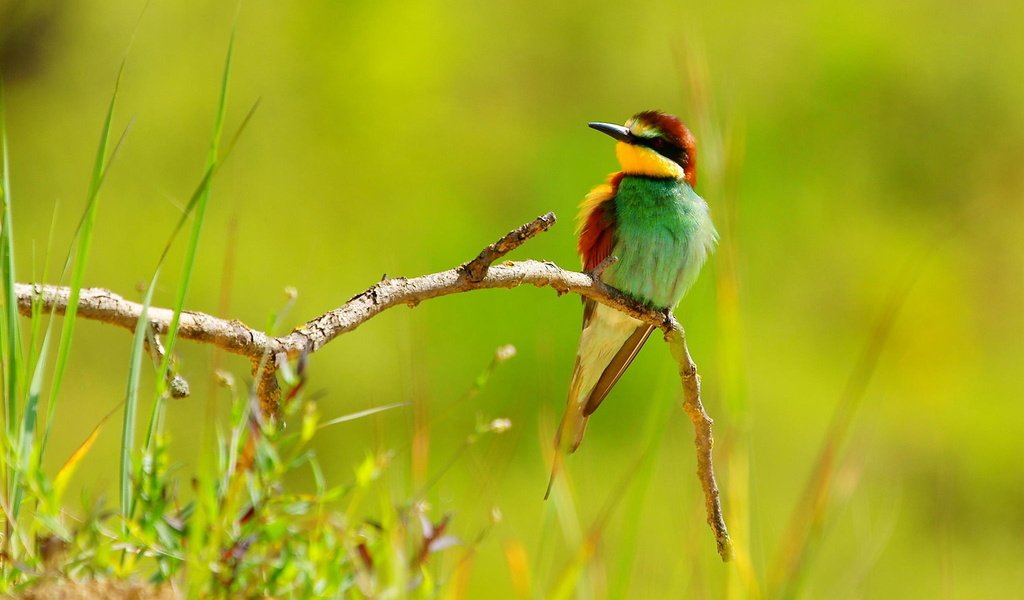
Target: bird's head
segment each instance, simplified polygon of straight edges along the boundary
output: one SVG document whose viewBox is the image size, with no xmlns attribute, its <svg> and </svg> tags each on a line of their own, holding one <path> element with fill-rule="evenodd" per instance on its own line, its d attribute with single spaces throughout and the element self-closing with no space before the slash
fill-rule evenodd
<svg viewBox="0 0 1024 600">
<path fill-rule="evenodd" d="M 672 115 L 657 111 L 644 111 L 633 116 L 622 126 L 608 123 L 590 122 L 589 126 L 618 140 L 616 154 L 624 173 L 651 177 L 684 179 L 693 187 L 696 183 L 696 145 L 693 135 L 679 119 Z"/>
</svg>

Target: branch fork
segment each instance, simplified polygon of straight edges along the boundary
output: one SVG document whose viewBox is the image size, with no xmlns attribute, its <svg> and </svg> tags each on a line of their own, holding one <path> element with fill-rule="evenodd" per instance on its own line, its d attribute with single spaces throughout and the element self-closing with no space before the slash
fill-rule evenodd
<svg viewBox="0 0 1024 600">
<path fill-rule="evenodd" d="M 264 416 L 277 417 L 281 400 L 276 371 L 285 361 L 315 352 L 335 338 L 354 329 L 386 309 L 400 305 L 415 306 L 425 300 L 479 289 L 514 288 L 525 284 L 552 288 L 560 294 L 574 293 L 606 305 L 662 330 L 678 367 L 683 390 L 683 408 L 694 426 L 697 455 L 697 472 L 704 494 L 708 522 L 714 533 L 722 560 L 730 560 L 732 549 L 720 503 L 720 496 L 713 468 L 712 422 L 701 402 L 700 378 L 685 341 L 684 329 L 670 312 L 650 308 L 603 282 L 600 275 L 617 259 L 608 257 L 588 273 L 565 270 L 553 263 L 531 260 L 494 263 L 540 233 L 548 230 L 557 221 L 554 213 L 547 213 L 513 230 L 482 250 L 477 257 L 451 270 L 410 278 L 385 278 L 339 307 L 312 319 L 285 336 L 275 337 L 234 320 L 225 320 L 204 313 L 185 311 L 180 316 L 178 337 L 210 344 L 250 359 L 257 393 Z M 133 331 L 143 306 L 102 288 L 81 289 L 78 312 L 80 318 L 99 321 Z M 15 283 L 19 312 L 31 316 L 33 302 L 40 301 L 45 310 L 64 315 L 70 300 L 70 288 L 60 286 Z M 166 308 L 151 307 L 148 312 L 153 340 L 167 332 L 173 312 Z"/>
</svg>

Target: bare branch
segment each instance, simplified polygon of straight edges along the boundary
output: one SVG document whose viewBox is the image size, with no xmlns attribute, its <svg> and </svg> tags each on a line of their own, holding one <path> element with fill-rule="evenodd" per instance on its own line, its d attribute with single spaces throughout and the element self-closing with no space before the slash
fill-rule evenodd
<svg viewBox="0 0 1024 600">
<path fill-rule="evenodd" d="M 212 344 L 234 353 L 251 357 L 260 357 L 264 348 L 270 347 L 273 339 L 261 332 L 249 328 L 239 321 L 227 321 L 200 312 L 184 311 L 181 316 L 178 335 L 183 338 Z M 78 317 L 103 322 L 133 331 L 142 310 L 142 304 L 129 301 L 111 291 L 100 288 L 83 288 L 80 293 Z M 31 316 L 32 301 L 38 297 L 44 311 L 53 311 L 60 315 L 65 314 L 70 296 L 70 288 L 50 285 L 15 283 L 19 311 L 26 316 Z M 155 334 L 166 334 L 171 320 L 172 309 L 150 307 L 147 316 Z"/>
<path fill-rule="evenodd" d="M 733 550 L 721 507 L 719 490 L 714 472 L 713 459 L 713 450 L 714 442 L 712 432 L 713 421 L 706 412 L 701 401 L 701 380 L 686 344 L 683 328 L 673 319 L 674 328 L 664 337 L 677 361 L 684 394 L 683 408 L 692 422 L 695 432 L 695 443 L 697 454 L 697 475 L 703 489 L 708 523 L 715 535 L 718 551 L 724 562 L 732 558 Z"/>
<path fill-rule="evenodd" d="M 483 278 L 492 263 L 515 249 L 539 233 L 546 231 L 557 221 L 553 212 L 549 212 L 513 230 L 494 243 L 485 248 L 476 258 L 460 266 L 459 270 L 465 274 L 471 281 L 478 282 Z"/>
<path fill-rule="evenodd" d="M 401 305 L 414 306 L 428 299 L 480 289 L 512 288 L 527 284 L 555 289 L 559 294 L 575 293 L 610 306 L 667 332 L 673 327 L 667 315 L 629 297 L 589 274 L 565 270 L 550 262 L 528 260 L 488 266 L 480 280 L 473 280 L 468 273 L 479 269 L 468 265 L 483 265 L 513 249 L 528 239 L 545 230 L 554 222 L 554 215 L 549 213 L 515 230 L 487 248 L 475 259 L 455 269 L 413 278 L 398 277 L 384 279 L 337 308 L 311 320 L 285 336 L 274 338 L 237 320 L 225 320 L 197 311 L 183 311 L 179 324 L 178 337 L 215 345 L 229 352 L 259 360 L 268 352 L 274 355 L 283 352 L 292 359 L 306 349 L 314 353 L 339 335 L 349 332 L 386 309 Z M 108 290 L 99 288 L 81 289 L 78 313 L 83 318 L 111 324 L 133 331 L 143 306 Z M 32 301 L 38 297 L 44 310 L 65 314 L 70 295 L 70 288 L 50 285 L 17 283 L 16 290 L 20 313 L 30 316 Z M 173 314 L 170 309 L 151 307 L 147 315 L 155 334 L 166 334 Z"/>
<path fill-rule="evenodd" d="M 589 273 L 565 270 L 550 262 L 530 260 L 492 264 L 555 223 L 555 214 L 548 213 L 510 232 L 486 248 L 474 259 L 454 269 L 413 278 L 386 278 L 337 308 L 311 320 L 283 337 L 273 337 L 236 320 L 225 320 L 199 312 L 185 311 L 180 318 L 178 335 L 183 338 L 210 344 L 250 359 L 257 380 L 256 389 L 264 416 L 273 417 L 281 400 L 275 372 L 282 361 L 316 351 L 340 335 L 351 331 L 383 311 L 398 305 L 415 306 L 424 300 L 481 289 L 514 288 L 525 284 L 552 288 L 560 294 L 573 293 L 597 301 L 662 330 L 678 365 L 684 393 L 684 408 L 696 429 L 697 473 L 703 487 L 709 524 L 715 533 L 719 553 L 725 561 L 730 559 L 732 550 L 721 507 L 712 462 L 712 421 L 705 412 L 700 397 L 700 379 L 685 342 L 685 332 L 670 312 L 652 308 L 603 283 L 599 276 L 614 260 L 606 260 Z M 133 331 L 143 306 L 104 289 L 90 288 L 81 290 L 78 317 L 111 324 Z M 45 310 L 64 315 L 71 295 L 68 287 L 15 283 L 19 312 L 30 316 L 33 301 L 38 298 Z M 165 334 L 170 325 L 172 313 L 170 309 L 151 307 L 147 314 L 154 334 Z"/>
</svg>

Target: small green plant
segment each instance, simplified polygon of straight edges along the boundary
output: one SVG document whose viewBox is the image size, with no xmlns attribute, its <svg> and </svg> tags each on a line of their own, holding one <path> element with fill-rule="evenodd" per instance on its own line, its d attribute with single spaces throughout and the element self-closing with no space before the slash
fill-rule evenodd
<svg viewBox="0 0 1024 600">
<path fill-rule="evenodd" d="M 0 590 L 5 593 L 24 591 L 48 580 L 131 579 L 147 581 L 154 593 L 166 586 L 191 596 L 334 597 L 349 593 L 373 598 L 388 590 L 399 595 L 414 589 L 429 595 L 444 581 L 430 570 L 431 556 L 457 543 L 447 532 L 448 517 L 433 520 L 424 504 L 413 501 L 401 506 L 386 501 L 379 505 L 393 507 L 370 520 L 359 520 L 360 506 L 369 493 L 388 495 L 374 486 L 391 461 L 392 453 L 368 455 L 345 484 L 328 486 L 310 444 L 320 427 L 316 402 L 303 396 L 301 378 L 289 391 L 283 417 L 300 425 L 290 432 L 262 420 L 252 393 L 226 373 L 220 378 L 231 391 L 232 411 L 228 426 L 218 437 L 212 468 L 189 480 L 173 467 L 168 433 L 157 434 L 151 450 L 144 452 L 130 479 L 133 510 L 129 517 L 98 502 L 84 506 L 77 517 L 65 508 L 62 493 L 70 470 L 85 456 L 109 415 L 103 420 L 52 482 L 37 468 L 23 472 L 17 463 L 10 470 L 18 473 L 25 505 L 34 508 L 17 523 L 8 522 Z M 315 489 L 294 491 L 286 480 L 295 470 L 310 469 Z M 502 430 L 504 423 L 484 425 L 475 435 Z"/>
</svg>

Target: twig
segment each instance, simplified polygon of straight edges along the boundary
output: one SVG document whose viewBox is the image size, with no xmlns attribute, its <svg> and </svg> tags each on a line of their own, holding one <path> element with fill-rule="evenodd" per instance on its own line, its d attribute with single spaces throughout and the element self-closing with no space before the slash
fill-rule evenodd
<svg viewBox="0 0 1024 600">
<path fill-rule="evenodd" d="M 280 416 L 281 402 L 281 393 L 276 374 L 278 362 L 268 356 L 251 359 L 251 371 L 255 380 L 255 391 L 259 404 L 261 417 L 276 418 Z"/>
<path fill-rule="evenodd" d="M 609 255 L 592 269 L 588 273 L 596 279 L 600 279 L 607 268 L 618 261 L 618 257 L 614 255 Z"/>
<path fill-rule="evenodd" d="M 664 337 L 677 361 L 684 392 L 683 408 L 694 426 L 697 464 L 697 475 L 703 489 L 708 523 L 715 535 L 718 551 L 724 561 L 729 561 L 733 554 L 732 546 L 721 507 L 719 490 L 714 472 L 713 457 L 714 442 L 712 432 L 713 421 L 706 412 L 701 401 L 701 379 L 685 342 L 685 336 L 682 328 L 672 317 L 673 329 Z"/>
<path fill-rule="evenodd" d="M 304 352 L 313 353 L 340 335 L 351 331 L 383 311 L 398 305 L 415 306 L 424 300 L 481 289 L 514 288 L 525 284 L 556 289 L 559 294 L 572 293 L 597 301 L 662 330 L 678 363 L 684 394 L 684 408 L 695 427 L 699 477 L 704 491 L 709 522 L 715 534 L 719 552 L 724 561 L 731 557 L 731 543 L 726 529 L 713 470 L 711 420 L 704 410 L 700 398 L 700 380 L 687 348 L 683 329 L 670 313 L 648 307 L 601 281 L 600 274 L 612 261 L 606 261 L 589 273 L 565 270 L 550 262 L 532 260 L 492 263 L 555 224 L 555 214 L 548 213 L 510 232 L 486 248 L 474 259 L 454 269 L 413 278 L 397 277 L 384 279 L 337 308 L 311 320 L 283 337 L 273 337 L 236 320 L 225 320 L 200 312 L 184 311 L 179 322 L 179 337 L 210 344 L 250 359 L 254 374 L 259 374 L 256 388 L 264 416 L 274 416 L 281 397 L 275 374 L 282 361 L 298 357 Z M 143 306 L 104 289 L 89 288 L 81 290 L 78 317 L 111 324 L 133 331 Z M 16 283 L 15 287 L 19 311 L 25 316 L 31 315 L 33 299 L 40 298 L 43 309 L 64 315 L 69 301 L 70 288 L 50 285 Z M 147 315 L 155 335 L 167 333 L 173 311 L 151 306 Z"/>
<path fill-rule="evenodd" d="M 546 231 L 556 222 L 556 217 L 553 212 L 549 212 L 513 230 L 494 243 L 485 248 L 476 258 L 460 266 L 459 270 L 467 276 L 470 281 L 477 282 L 483 279 L 491 265 L 497 260 L 515 249 L 539 233 Z"/>
<path fill-rule="evenodd" d="M 190 387 L 187 381 L 176 371 L 172 365 L 166 375 L 166 383 L 172 397 L 178 399 L 184 398 L 190 396 Z M 159 366 L 166 354 L 165 348 L 157 333 L 153 329 L 152 324 L 148 329 L 145 341 L 145 347 L 154 362 Z"/>
</svg>

